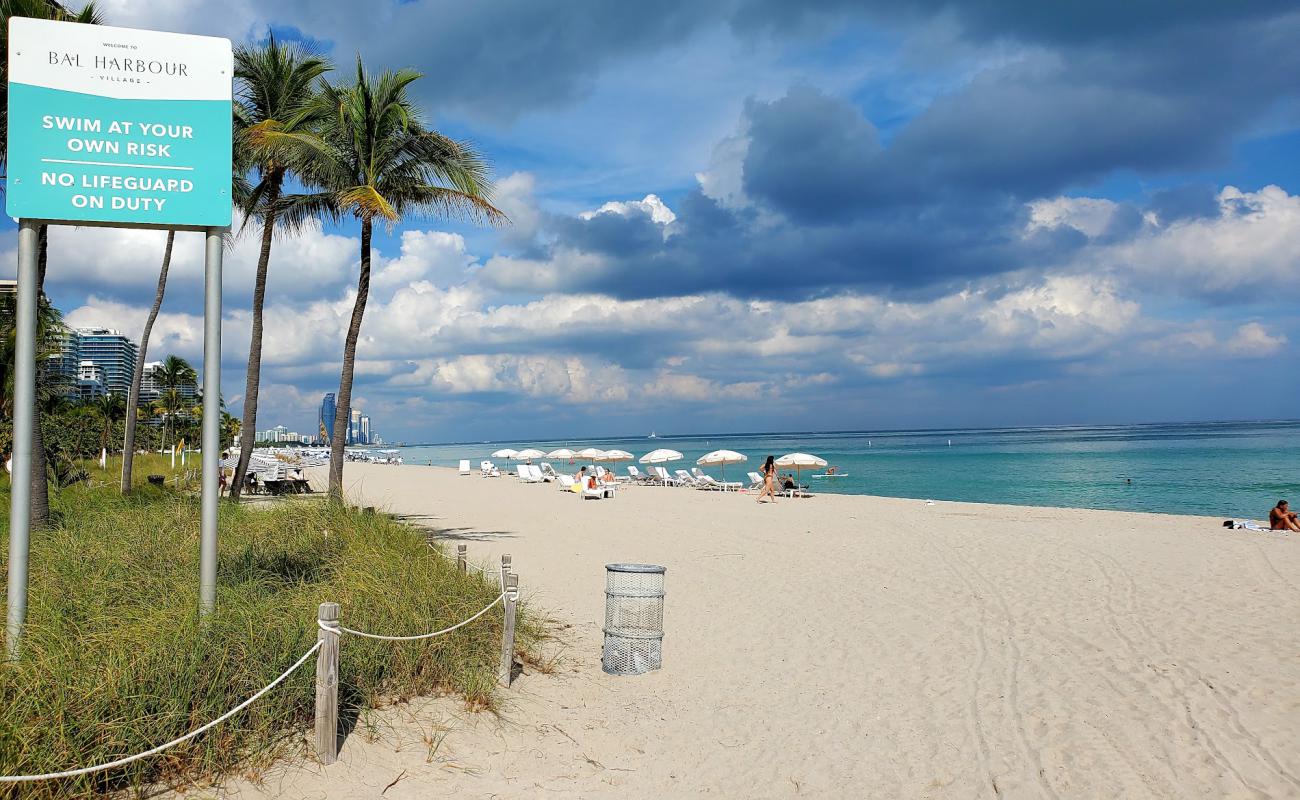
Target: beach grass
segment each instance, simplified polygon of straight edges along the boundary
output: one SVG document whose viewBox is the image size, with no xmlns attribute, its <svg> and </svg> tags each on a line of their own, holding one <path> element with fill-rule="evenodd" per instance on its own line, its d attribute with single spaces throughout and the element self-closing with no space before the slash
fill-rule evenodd
<svg viewBox="0 0 1300 800">
<path fill-rule="evenodd" d="M 316 643 L 318 603 L 339 602 L 343 626 L 405 636 L 457 623 L 489 604 L 499 592 L 490 575 L 458 573 L 453 563 L 430 549 L 422 532 L 383 515 L 365 514 L 323 501 L 284 501 L 260 506 L 221 502 L 217 612 L 205 620 L 198 619 L 198 499 L 191 493 L 145 485 L 126 498 L 110 488 L 79 485 L 56 493 L 58 526 L 34 533 L 31 541 L 29 615 L 19 661 L 0 664 L 0 775 L 46 773 L 102 763 L 167 742 L 219 716 L 273 680 Z M 0 784 L 0 797 L 86 796 L 133 787 L 200 782 L 231 772 L 252 773 L 279 757 L 303 755 L 314 708 L 314 658 L 246 711 L 195 740 L 125 767 L 87 777 L 23 786 Z M 493 709 L 502 622 L 499 607 L 464 628 L 426 642 L 392 643 L 345 637 L 341 644 L 340 717 L 354 721 L 364 708 L 416 695 L 454 694 L 474 709 Z M 539 628 L 521 608 L 519 648 L 527 652 Z M 7 571 L 7 519 L 0 524 L 0 562 Z M 162 470 L 150 464 L 140 476 Z"/>
</svg>

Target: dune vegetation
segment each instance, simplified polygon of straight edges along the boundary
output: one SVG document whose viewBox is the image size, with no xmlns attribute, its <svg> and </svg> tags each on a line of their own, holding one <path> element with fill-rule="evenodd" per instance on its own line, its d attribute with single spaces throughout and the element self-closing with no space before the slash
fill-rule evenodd
<svg viewBox="0 0 1300 800">
<path fill-rule="evenodd" d="M 44 773 L 103 763 L 168 741 L 215 718 L 263 687 L 302 656 L 317 640 L 317 605 L 329 601 L 340 603 L 343 625 L 393 635 L 422 633 L 460 621 L 487 605 L 498 593 L 492 574 L 459 574 L 454 563 L 430 549 L 423 532 L 380 514 L 367 514 L 318 499 L 255 504 L 221 503 L 218 611 L 202 621 L 198 616 L 198 498 L 170 478 L 165 488 L 145 484 L 144 475 L 171 472 L 150 456 L 136 492 L 123 497 L 110 482 L 72 485 L 54 495 L 55 527 L 34 533 L 31 547 L 29 616 L 19 661 L 0 664 L 0 775 Z M 251 771 L 278 757 L 303 755 L 314 710 L 314 660 L 244 712 L 206 734 L 155 757 L 93 776 L 18 787 L 0 784 L 0 796 L 84 796 L 123 788 L 211 779 L 234 770 Z M 400 644 L 345 637 L 341 647 L 340 708 L 344 720 L 355 720 L 362 709 L 407 696 L 453 694 L 473 708 L 493 708 L 502 623 L 499 609 L 452 633 L 423 642 Z M 525 654 L 537 637 L 535 624 L 521 608 L 519 647 Z M 7 569 L 7 519 L 0 521 L 0 569 Z M 0 483 L 7 507 L 8 484 Z"/>
</svg>

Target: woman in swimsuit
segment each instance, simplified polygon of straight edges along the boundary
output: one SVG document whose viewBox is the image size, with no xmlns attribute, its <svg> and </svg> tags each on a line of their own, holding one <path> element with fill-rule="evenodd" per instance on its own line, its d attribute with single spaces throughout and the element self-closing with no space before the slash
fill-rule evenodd
<svg viewBox="0 0 1300 800">
<path fill-rule="evenodd" d="M 763 485 L 756 502 L 763 502 L 764 496 L 770 496 L 772 504 L 776 502 L 776 470 L 773 456 L 769 455 L 764 463 L 762 469 Z"/>
</svg>

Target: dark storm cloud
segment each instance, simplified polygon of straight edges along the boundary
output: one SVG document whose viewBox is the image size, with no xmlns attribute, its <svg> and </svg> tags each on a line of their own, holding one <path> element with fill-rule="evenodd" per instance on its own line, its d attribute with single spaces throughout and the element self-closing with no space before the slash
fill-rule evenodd
<svg viewBox="0 0 1300 800">
<path fill-rule="evenodd" d="M 1299 90 L 1293 76 L 1300 72 L 1300 12 L 1257 18 L 1257 11 L 1228 17 L 1216 8 L 1196 6 L 1172 20 L 1159 19 L 1143 6 L 1124 19 L 1120 10 L 1094 12 L 1112 19 L 1072 38 L 1049 25 L 1008 24 L 1007 33 L 1062 43 L 1054 49 L 1034 48 L 934 101 L 883 143 L 871 121 L 847 101 L 801 85 L 776 100 L 747 102 L 740 128 L 748 141 L 740 172 L 742 188 L 753 205 L 742 210 L 722 206 L 696 191 L 679 203 L 678 219 L 666 230 L 641 212 L 559 220 L 549 269 L 580 260 L 581 282 L 550 282 L 545 290 L 607 292 L 619 297 L 643 297 L 719 290 L 743 297 L 808 297 L 854 288 L 914 295 L 932 293 L 990 274 L 1060 263 L 1087 240 L 1067 227 L 1026 236 L 1026 203 L 1078 189 L 1120 173 L 1163 178 L 1228 160 L 1232 145 Z M 1142 208 L 1121 205 L 1097 241 L 1121 242 L 1142 230 Z M 1181 193 L 1156 196 L 1151 207 L 1158 215 L 1204 213 L 1207 198 Z M 504 288 L 522 288 L 517 277 L 489 270 L 486 277 Z M 989 5 L 977 19 L 990 26 L 998 17 Z M 1140 30 L 1146 34 L 1140 43 L 1117 38 Z"/>
<path fill-rule="evenodd" d="M 770 200 L 774 206 L 793 219 L 825 221 L 851 215 L 865 197 L 880 194 L 877 158 L 881 151 L 877 129 L 852 106 L 828 97 L 809 87 L 798 87 L 773 103 L 749 102 L 746 112 L 751 139 L 744 163 L 744 183 L 747 193 Z"/>
</svg>

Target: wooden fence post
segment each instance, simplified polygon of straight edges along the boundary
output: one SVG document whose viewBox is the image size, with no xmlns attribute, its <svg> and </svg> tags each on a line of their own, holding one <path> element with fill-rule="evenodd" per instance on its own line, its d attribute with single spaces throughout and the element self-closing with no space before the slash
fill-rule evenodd
<svg viewBox="0 0 1300 800">
<path fill-rule="evenodd" d="M 506 576 L 511 572 L 512 566 L 512 558 L 510 554 L 504 554 L 501 556 L 500 579 L 499 587 L 504 591 L 506 583 Z"/>
<path fill-rule="evenodd" d="M 316 670 L 315 744 L 318 760 L 325 765 L 336 763 L 338 750 L 338 674 L 339 652 L 339 605 L 335 603 L 321 603 L 318 610 L 318 623 L 331 630 L 318 629 L 319 646 Z"/>
<path fill-rule="evenodd" d="M 458 570 L 461 574 L 465 574 L 467 570 L 467 545 L 463 544 L 457 544 L 457 557 L 456 561 Z"/>
<path fill-rule="evenodd" d="M 504 576 L 504 621 L 502 647 L 500 684 L 508 688 L 512 684 L 513 675 L 514 647 L 519 576 L 511 573 Z"/>
</svg>

